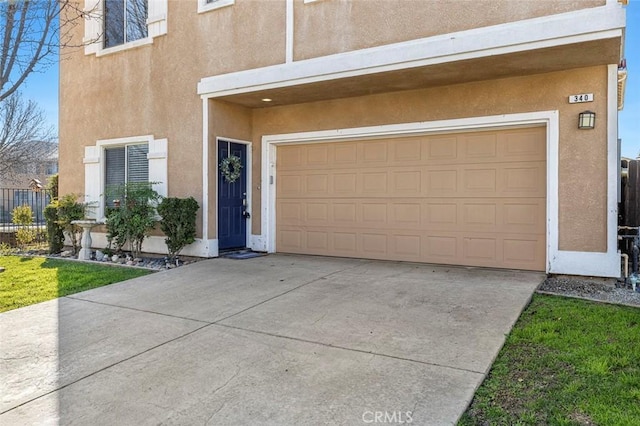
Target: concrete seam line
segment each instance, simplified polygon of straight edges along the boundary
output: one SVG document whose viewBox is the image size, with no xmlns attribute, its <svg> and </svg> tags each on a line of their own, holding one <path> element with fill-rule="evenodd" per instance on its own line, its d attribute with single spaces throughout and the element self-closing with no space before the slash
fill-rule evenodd
<svg viewBox="0 0 640 426">
<path fill-rule="evenodd" d="M 0 413 L 2 415 L 39 399 L 66 388 L 90 377 L 107 370 L 113 367 L 133 359 L 139 356 L 147 353 L 165 345 L 186 337 L 203 329 L 211 326 L 214 324 L 207 323 L 198 328 L 149 348 L 111 364 L 103 367 L 91 373 L 70 382 L 66 384 L 51 390 L 21 403 Z"/>
<path fill-rule="evenodd" d="M 129 310 L 146 313 L 169 317 L 172 318 L 186 320 L 210 325 L 214 323 L 213 322 L 191 318 L 178 316 L 164 313 L 124 306 L 102 302 L 85 299 L 74 297 L 69 296 L 65 296 L 64 298 L 101 305 Z"/>
<path fill-rule="evenodd" d="M 477 374 L 484 376 L 487 374 L 486 373 L 479 371 L 464 368 L 449 366 L 441 364 L 417 360 L 381 353 L 352 348 L 309 340 L 300 338 L 276 334 L 257 330 L 247 329 L 240 327 L 224 324 L 216 323 L 211 325 L 258 334 L 300 342 L 312 344 L 330 348 L 371 355 L 415 363 L 449 369 Z"/>
</svg>

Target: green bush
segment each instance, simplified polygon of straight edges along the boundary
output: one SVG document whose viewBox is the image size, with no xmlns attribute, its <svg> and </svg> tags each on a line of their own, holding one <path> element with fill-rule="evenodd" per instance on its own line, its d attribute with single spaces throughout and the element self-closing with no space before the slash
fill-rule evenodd
<svg viewBox="0 0 640 426">
<path fill-rule="evenodd" d="M 16 230 L 16 241 L 21 250 L 25 250 L 26 246 L 33 242 L 36 236 L 34 230 L 29 227 L 33 222 L 33 212 L 30 206 L 25 204 L 25 205 L 15 207 L 12 212 L 12 222 L 21 227 Z"/>
<path fill-rule="evenodd" d="M 17 225 L 31 225 L 33 222 L 33 212 L 30 206 L 25 204 L 25 205 L 15 207 L 12 212 L 12 222 Z"/>
<path fill-rule="evenodd" d="M 88 205 L 78 201 L 80 195 L 74 194 L 68 194 L 59 198 L 52 203 L 56 208 L 58 217 L 57 222 L 58 225 L 69 238 L 74 254 L 78 253 L 80 246 L 80 241 L 83 228 L 70 222 L 84 219 Z"/>
<path fill-rule="evenodd" d="M 46 189 L 50 196 L 52 200 L 58 198 L 58 186 L 59 178 L 58 174 L 53 174 L 55 175 L 50 176 L 48 180 Z"/>
<path fill-rule="evenodd" d="M 44 215 L 46 223 L 46 232 L 49 249 L 49 253 L 52 254 L 60 253 L 64 247 L 64 236 L 63 227 L 60 223 L 60 219 L 58 213 L 58 187 L 59 177 L 57 173 L 48 178 L 46 190 L 51 198 L 51 202 L 44 208 Z"/>
<path fill-rule="evenodd" d="M 121 185 L 115 185 L 109 188 L 106 195 L 107 199 L 116 199 L 120 200 L 119 206 L 108 209 L 106 225 L 108 233 L 109 249 L 114 242 L 116 251 L 120 251 L 127 241 L 129 244 L 133 257 L 140 257 L 143 241 L 156 224 L 156 206 L 160 197 L 158 193 L 152 189 L 150 182 L 135 182 Z"/>
<path fill-rule="evenodd" d="M 168 251 L 169 256 L 173 261 L 185 246 L 194 242 L 196 233 L 196 214 L 199 207 L 198 202 L 192 197 L 187 198 L 164 198 L 158 207 L 158 212 L 162 217 L 160 224 L 161 229 L 166 236 L 165 241 Z"/>
<path fill-rule="evenodd" d="M 25 226 L 17 229 L 16 234 L 16 241 L 21 250 L 25 250 L 29 244 L 30 244 L 35 240 L 37 235 L 36 230 Z"/>
<path fill-rule="evenodd" d="M 59 224 L 58 212 L 56 204 L 58 199 L 54 199 L 50 204 L 45 207 L 44 211 L 44 215 L 46 222 L 46 229 L 49 248 L 49 254 L 55 254 L 61 252 L 64 247 L 64 235 L 62 227 Z"/>
</svg>

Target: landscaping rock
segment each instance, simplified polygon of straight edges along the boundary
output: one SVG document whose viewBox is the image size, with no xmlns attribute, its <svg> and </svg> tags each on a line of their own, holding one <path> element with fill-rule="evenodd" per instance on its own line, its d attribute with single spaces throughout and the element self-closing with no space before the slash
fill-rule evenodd
<svg viewBox="0 0 640 426">
<path fill-rule="evenodd" d="M 95 255 L 96 261 L 103 261 L 105 255 L 102 251 L 98 250 L 96 250 L 96 254 Z"/>
<path fill-rule="evenodd" d="M 119 258 L 119 256 L 117 255 L 113 255 L 111 258 L 112 262 L 118 262 Z"/>
<path fill-rule="evenodd" d="M 71 257 L 73 254 L 73 252 L 69 250 L 68 250 L 61 252 L 60 256 L 66 258 Z"/>
<path fill-rule="evenodd" d="M 588 279 L 582 279 L 578 277 L 563 277 L 548 277 L 539 287 L 537 291 L 573 297 L 576 297 L 612 303 L 640 306 L 640 293 L 634 292 L 621 283 L 618 286 L 595 282 Z"/>
</svg>

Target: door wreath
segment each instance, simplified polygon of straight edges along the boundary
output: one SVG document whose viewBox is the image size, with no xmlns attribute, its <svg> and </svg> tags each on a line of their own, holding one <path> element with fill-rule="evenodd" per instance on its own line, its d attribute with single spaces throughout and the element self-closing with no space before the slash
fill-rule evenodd
<svg viewBox="0 0 640 426">
<path fill-rule="evenodd" d="M 222 174 L 225 179 L 228 183 L 233 183 L 240 177 L 241 173 L 242 165 L 241 160 L 238 156 L 232 155 L 227 157 L 222 160 L 219 166 Z"/>
</svg>

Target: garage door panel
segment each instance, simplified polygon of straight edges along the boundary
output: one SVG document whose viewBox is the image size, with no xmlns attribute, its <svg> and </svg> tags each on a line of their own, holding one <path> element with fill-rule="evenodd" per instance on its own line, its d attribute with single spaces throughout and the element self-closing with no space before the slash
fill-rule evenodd
<svg viewBox="0 0 640 426">
<path fill-rule="evenodd" d="M 363 164 L 380 163 L 386 164 L 388 160 L 388 154 L 389 144 L 385 141 L 367 141 L 369 142 L 359 144 L 359 150 L 361 153 L 360 159 Z"/>
<path fill-rule="evenodd" d="M 461 221 L 459 215 L 459 203 L 457 200 L 449 199 L 443 199 L 441 200 L 430 200 L 425 203 L 423 217 L 422 226 L 427 229 L 448 230 L 457 230 Z"/>
<path fill-rule="evenodd" d="M 501 254 L 499 251 L 499 243 L 496 237 L 483 237 L 478 236 L 474 237 L 463 237 L 463 257 L 468 263 L 483 264 L 491 264 L 500 260 Z"/>
<path fill-rule="evenodd" d="M 528 163 L 510 163 L 502 167 L 501 174 L 502 185 L 500 194 L 506 197 L 512 196 L 545 197 L 546 193 L 545 182 L 546 184 L 546 165 L 542 162 L 530 162 Z"/>
<path fill-rule="evenodd" d="M 499 148 L 501 158 L 512 162 L 525 161 L 540 161 L 544 162 L 546 159 L 546 143 L 541 143 L 541 139 L 545 137 L 540 133 L 545 129 L 537 128 L 523 129 L 501 132 L 498 134 Z"/>
<path fill-rule="evenodd" d="M 464 204 L 462 212 L 463 220 L 462 226 L 463 230 L 484 232 L 497 232 L 499 223 L 499 207 L 495 203 L 479 202 L 469 202 Z"/>
<path fill-rule="evenodd" d="M 432 164 L 437 164 L 441 162 L 449 163 L 457 160 L 459 156 L 458 149 L 458 141 L 456 136 L 447 135 L 445 136 L 439 136 L 425 137 L 422 143 L 422 151 L 424 154 L 423 160 L 427 161 Z"/>
<path fill-rule="evenodd" d="M 459 262 L 459 253 L 461 249 L 459 242 L 459 237 L 455 235 L 427 235 L 425 238 L 425 248 L 423 252 L 425 256 L 425 259 L 431 259 L 435 263 L 455 264 Z"/>
<path fill-rule="evenodd" d="M 495 196 L 498 188 L 498 184 L 497 180 L 498 176 L 498 170 L 495 168 L 476 168 L 470 167 L 459 172 L 463 175 L 462 182 L 463 184 L 460 193 L 456 194 L 459 196 L 478 197 Z"/>
<path fill-rule="evenodd" d="M 421 182 L 422 170 L 397 170 L 391 172 L 391 193 L 395 195 L 404 196 L 421 196 Z"/>
<path fill-rule="evenodd" d="M 278 196 L 283 197 L 290 198 L 299 197 L 306 193 L 303 184 L 304 184 L 305 176 L 301 174 L 296 174 L 288 173 L 282 175 L 278 177 Z"/>
<path fill-rule="evenodd" d="M 468 162 L 495 160 L 498 154 L 498 146 L 497 135 L 494 133 L 478 133 L 480 134 L 466 135 L 462 135 L 458 138 L 462 139 L 462 145 L 464 148 L 464 159 Z"/>
<path fill-rule="evenodd" d="M 389 226 L 388 215 L 388 211 L 389 203 L 385 202 L 359 202 L 361 212 L 360 221 L 365 227 L 386 228 Z"/>
<path fill-rule="evenodd" d="M 277 148 L 276 251 L 286 252 L 481 266 L 545 270 L 546 200 L 545 128 L 536 128 L 375 140 L 287 146 Z"/>
<path fill-rule="evenodd" d="M 458 186 L 458 173 L 457 169 L 443 168 L 438 169 L 434 167 L 433 169 L 427 169 L 425 173 L 426 181 L 425 185 L 427 196 L 444 197 L 450 196 L 454 197 L 459 193 Z"/>
<path fill-rule="evenodd" d="M 332 176 L 331 182 L 332 194 L 335 195 L 348 196 L 352 196 L 352 197 L 357 195 L 358 181 L 358 177 L 357 173 L 337 173 Z"/>
<path fill-rule="evenodd" d="M 306 165 L 311 166 L 321 166 L 326 167 L 329 163 L 330 150 L 330 146 L 322 144 L 314 144 L 306 147 Z"/>
<path fill-rule="evenodd" d="M 423 143 L 423 138 L 401 138 L 391 141 L 390 146 L 392 154 L 392 160 L 396 163 L 410 164 L 413 163 L 419 163 L 422 157 Z"/>
<path fill-rule="evenodd" d="M 503 219 L 502 228 L 504 232 L 513 233 L 525 233 L 533 235 L 542 235 L 546 233 L 546 204 L 544 201 L 528 199 L 522 199 L 520 200 L 512 200 L 508 202 L 503 202 Z"/>
<path fill-rule="evenodd" d="M 340 143 L 333 146 L 333 161 L 335 165 L 340 166 L 352 166 L 357 164 L 358 143 Z"/>
<path fill-rule="evenodd" d="M 389 208 L 390 222 L 403 229 L 420 229 L 422 225 L 421 217 L 421 213 L 424 209 L 424 208 L 421 202 L 410 201 L 397 201 L 389 204 Z"/>
</svg>

